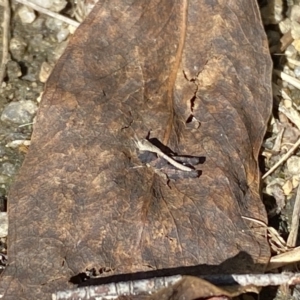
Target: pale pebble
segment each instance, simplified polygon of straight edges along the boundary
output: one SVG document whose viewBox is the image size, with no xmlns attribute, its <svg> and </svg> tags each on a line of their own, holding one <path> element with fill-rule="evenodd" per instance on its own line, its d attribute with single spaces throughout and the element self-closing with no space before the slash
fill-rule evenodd
<svg viewBox="0 0 300 300">
<path fill-rule="evenodd" d="M 29 24 L 33 22 L 36 18 L 36 16 L 34 10 L 32 8 L 25 6 L 20 6 L 22 7 L 18 10 L 18 14 L 20 18 L 22 23 Z"/>
<path fill-rule="evenodd" d="M 1 115 L 1 120 L 4 122 L 9 122 L 18 124 L 22 124 L 31 122 L 38 108 L 37 104 L 33 101 L 29 100 L 23 100 L 16 102 L 12 102 L 6 105 Z"/>
<path fill-rule="evenodd" d="M 300 175 L 300 158 L 299 156 L 293 155 L 288 159 L 286 163 L 287 167 L 288 174 L 293 175 Z"/>
<path fill-rule="evenodd" d="M 7 212 L 0 212 L 0 237 L 6 237 L 8 233 L 8 216 Z"/>
</svg>

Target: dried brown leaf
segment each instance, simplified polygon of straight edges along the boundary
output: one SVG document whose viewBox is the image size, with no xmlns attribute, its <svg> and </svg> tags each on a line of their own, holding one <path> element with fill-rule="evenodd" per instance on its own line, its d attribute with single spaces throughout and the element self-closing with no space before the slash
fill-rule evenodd
<svg viewBox="0 0 300 300">
<path fill-rule="evenodd" d="M 0 286 L 5 299 L 47 299 L 53 291 L 70 287 L 69 278 L 88 269 L 104 270 L 107 266 L 117 274 L 151 271 L 170 273 L 195 272 L 257 272 L 263 270 L 270 256 L 267 240 L 256 236 L 241 215 L 259 219 L 266 223 L 267 217 L 259 193 L 258 155 L 271 109 L 271 66 L 267 42 L 255 0 L 228 1 L 177 1 L 161 0 L 138 1 L 104 0 L 99 2 L 78 30 L 49 78 L 35 125 L 30 149 L 20 173 L 11 190 L 9 198 L 9 267 L 5 270 Z M 145 138 L 150 131 L 150 136 L 180 155 L 206 158 L 205 164 L 196 167 L 202 171 L 202 176 L 171 181 L 140 161 L 133 139 L 134 133 L 140 138 Z"/>
</svg>

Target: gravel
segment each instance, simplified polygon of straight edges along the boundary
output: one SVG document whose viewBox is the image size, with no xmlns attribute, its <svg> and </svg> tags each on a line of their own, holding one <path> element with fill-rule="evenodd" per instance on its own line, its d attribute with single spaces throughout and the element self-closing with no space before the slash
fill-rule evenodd
<svg viewBox="0 0 300 300">
<path fill-rule="evenodd" d="M 49 76 L 56 62 L 63 52 L 67 45 L 70 32 L 74 32 L 75 30 L 61 21 L 52 18 L 39 13 L 30 8 L 11 1 L 12 18 L 9 45 L 10 59 L 7 65 L 6 72 L 6 76 L 0 88 L 0 271 L 4 269 L 6 262 L 6 241 L 8 222 L 7 224 L 6 199 L 9 188 L 23 161 L 28 149 L 32 132 L 32 127 L 42 93 L 44 88 L 44 84 Z M 63 8 L 70 19 L 78 9 L 73 0 L 68 1 L 64 0 L 35 0 L 34 2 L 55 12 L 60 12 Z M 0 18 L 2 23 L 3 17 L 3 9 L 0 5 Z M 2 26 L 0 29 L 1 41 L 2 39 Z M 78 14 L 85 16 L 79 10 Z M 0 56 L 3 49 L 0 46 Z M 78 3 L 83 2 L 79 0 Z"/>
</svg>

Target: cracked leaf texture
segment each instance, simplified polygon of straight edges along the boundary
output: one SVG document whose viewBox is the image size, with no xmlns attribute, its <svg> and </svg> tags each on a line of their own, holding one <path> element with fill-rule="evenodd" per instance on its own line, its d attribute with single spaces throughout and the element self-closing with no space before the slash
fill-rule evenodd
<svg viewBox="0 0 300 300">
<path fill-rule="evenodd" d="M 4 299 L 50 299 L 52 292 L 73 286 L 68 281 L 73 276 L 91 268 L 113 270 L 102 276 L 149 271 L 167 274 L 188 273 L 262 272 L 270 256 L 267 240 L 255 234 L 251 222 L 244 220 L 241 215 L 267 222 L 266 212 L 260 197 L 259 183 L 258 155 L 271 109 L 271 64 L 267 42 L 256 1 L 252 0 L 147 0 L 100 0 L 91 13 L 78 29 L 48 80 L 38 114 L 29 152 L 9 195 L 9 226 L 8 247 L 9 265 L 2 276 L 0 287 Z M 201 165 L 202 175 L 198 178 L 184 178 L 169 182 L 152 168 L 141 163 L 133 139 L 134 134 L 144 139 L 150 131 L 150 138 L 155 138 L 178 154 L 205 157 L 205 163 Z"/>
</svg>

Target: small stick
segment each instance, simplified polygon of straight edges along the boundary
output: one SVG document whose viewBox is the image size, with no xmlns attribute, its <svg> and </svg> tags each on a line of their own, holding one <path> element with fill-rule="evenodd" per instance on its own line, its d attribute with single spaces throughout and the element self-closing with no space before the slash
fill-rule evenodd
<svg viewBox="0 0 300 300">
<path fill-rule="evenodd" d="M 284 155 L 282 157 L 274 166 L 262 176 L 262 179 L 264 179 L 269 175 L 275 171 L 282 163 L 286 161 L 299 146 L 300 144 L 300 137 L 297 141 L 289 151 Z"/>
<path fill-rule="evenodd" d="M 175 167 L 183 171 L 187 171 L 189 172 L 194 170 L 194 169 L 183 165 L 179 163 L 161 151 L 161 150 L 146 139 L 140 139 L 136 137 L 135 138 L 135 143 L 137 147 L 138 147 L 140 151 L 148 151 L 153 152 L 167 161 Z"/>
<path fill-rule="evenodd" d="M 175 284 L 186 277 L 181 275 L 174 275 L 174 276 L 154 278 L 139 280 L 121 282 L 98 285 L 91 285 L 71 290 L 59 291 L 52 295 L 52 299 L 61 300 L 66 300 L 75 299 L 80 295 L 81 299 L 89 299 L 96 296 L 96 298 L 100 300 L 105 299 L 119 299 L 120 296 L 127 295 L 154 294 L 163 287 L 167 287 Z M 291 285 L 296 285 L 300 283 L 300 273 L 293 273 L 283 272 L 285 273 L 273 274 L 222 274 L 206 276 L 198 276 L 216 285 L 220 284 L 229 286 L 238 284 L 242 286 L 276 286 L 284 284 Z"/>
<path fill-rule="evenodd" d="M 295 247 L 297 238 L 299 225 L 300 207 L 300 185 L 299 183 L 297 190 L 297 192 L 294 206 L 292 218 L 291 228 L 287 241 L 287 245 L 290 247 Z"/>
<path fill-rule="evenodd" d="M 279 77 L 283 80 L 287 82 L 292 85 L 298 89 L 300 89 L 300 81 L 297 79 L 279 70 L 274 69 L 276 70 L 272 71 Z"/>
<path fill-rule="evenodd" d="M 41 13 L 45 14 L 49 16 L 62 21 L 76 28 L 80 25 L 80 23 L 76 21 L 49 10 L 35 4 L 27 0 L 14 0 L 17 2 L 25 5 L 32 8 L 37 11 Z"/>
<path fill-rule="evenodd" d="M 9 59 L 9 40 L 10 20 L 10 9 L 9 0 L 3 0 L 4 13 L 3 26 L 2 24 L 3 30 L 3 41 L 2 58 L 0 70 L 0 85 L 1 87 L 6 71 L 6 65 Z"/>
</svg>

